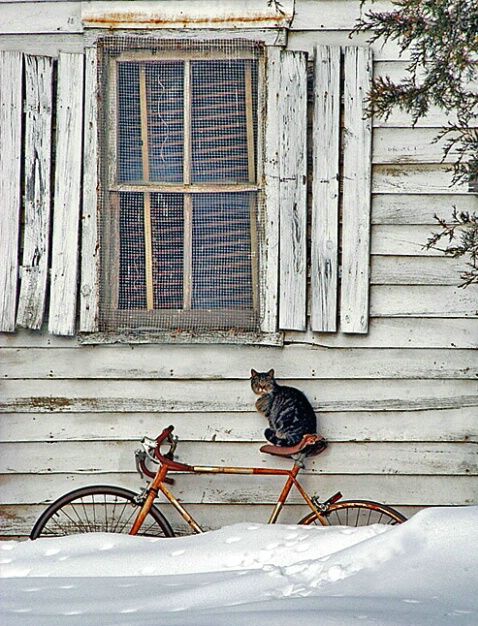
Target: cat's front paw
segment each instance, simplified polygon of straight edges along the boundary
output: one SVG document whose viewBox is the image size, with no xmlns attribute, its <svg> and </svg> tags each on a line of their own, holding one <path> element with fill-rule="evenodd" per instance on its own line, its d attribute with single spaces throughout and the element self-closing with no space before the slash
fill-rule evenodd
<svg viewBox="0 0 478 626">
<path fill-rule="evenodd" d="M 267 440 L 274 445 L 278 445 L 277 444 L 279 440 L 273 430 L 269 428 L 265 428 L 264 435 Z"/>
</svg>

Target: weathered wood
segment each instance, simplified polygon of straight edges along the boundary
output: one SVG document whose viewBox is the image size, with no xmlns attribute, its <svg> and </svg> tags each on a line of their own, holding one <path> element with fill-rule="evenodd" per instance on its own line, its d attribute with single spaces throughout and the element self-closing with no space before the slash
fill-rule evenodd
<svg viewBox="0 0 478 626">
<path fill-rule="evenodd" d="M 284 51 L 281 53 L 279 115 L 279 131 L 280 135 L 279 154 L 280 235 L 279 274 L 279 328 L 302 330 L 306 328 L 307 228 L 306 185 L 307 177 L 307 73 L 305 53 Z"/>
<path fill-rule="evenodd" d="M 52 257 L 49 318 L 49 331 L 54 334 L 71 335 L 75 332 L 77 284 L 78 272 L 78 250 L 81 184 L 83 99 L 83 80 L 84 62 L 83 55 L 67 53 L 61 53 L 58 62 L 57 131 L 55 174 L 55 191 L 53 225 Z"/>
<path fill-rule="evenodd" d="M 367 3 L 364 9 L 361 7 L 361 3 L 353 0 L 341 0 L 338 2 L 335 0 L 320 0 L 320 6 L 318 6 L 316 0 L 296 0 L 294 18 L 291 25 L 291 30 L 308 30 L 319 31 L 332 29 L 349 31 L 353 29 L 357 20 L 360 16 L 362 11 L 372 7 L 374 11 L 384 11 L 393 9 L 392 1 L 380 0 L 371 4 Z"/>
<path fill-rule="evenodd" d="M 340 47 L 319 46 L 316 50 L 315 61 L 314 111 L 312 132 L 313 154 L 312 207 L 311 242 L 311 325 L 313 331 L 335 332 L 337 325 L 338 236 L 339 202 L 339 158 L 340 136 Z"/>
<path fill-rule="evenodd" d="M 366 333 L 368 329 L 369 303 L 369 251 L 370 247 L 371 173 L 370 157 L 371 153 L 371 124 L 365 113 L 365 99 L 371 83 L 372 59 L 370 50 L 359 48 L 346 48 L 344 62 L 344 145 L 342 223 L 342 278 L 340 303 L 341 331 L 353 333 Z"/>
<path fill-rule="evenodd" d="M 97 122 L 98 92 L 97 63 L 96 48 L 87 48 L 85 52 L 85 111 L 83 157 L 83 186 L 81 228 L 81 260 L 80 283 L 80 332 L 94 332 L 98 330 L 99 303 L 99 274 L 100 270 L 98 221 L 99 217 L 98 195 L 99 191 L 98 162 L 99 155 Z"/>
<path fill-rule="evenodd" d="M 279 232 L 279 208 L 280 204 L 279 191 L 279 116 L 281 51 L 276 48 L 267 48 L 265 73 L 260 66 L 260 76 L 259 85 L 266 87 L 264 110 L 265 126 L 265 141 L 263 158 L 264 192 L 264 202 L 259 205 L 259 223 L 263 225 L 260 235 L 259 258 L 259 264 L 263 278 L 260 283 L 260 306 L 261 330 L 268 333 L 277 331 L 277 312 Z"/>
<path fill-rule="evenodd" d="M 373 193 L 395 193 L 411 194 L 430 193 L 434 194 L 451 195 L 468 191 L 468 185 L 466 181 L 452 185 L 453 173 L 451 166 L 446 164 L 440 165 L 411 165 L 377 165 L 373 166 L 372 187 Z M 443 201 L 448 203 L 450 199 L 444 198 Z"/>
<path fill-rule="evenodd" d="M 456 148 L 451 150 L 443 162 L 446 139 L 434 142 L 438 133 L 437 129 L 415 128 L 406 129 L 400 128 L 377 128 L 374 132 L 372 159 L 373 164 L 406 164 L 423 163 L 427 164 L 452 163 L 458 159 L 458 153 Z"/>
<path fill-rule="evenodd" d="M 2 49 L 5 50 L 21 52 L 32 55 L 41 55 L 57 57 L 60 51 L 67 52 L 83 52 L 85 43 L 83 35 L 77 34 L 52 33 L 40 35 L 30 34 L 26 37 L 25 35 L 15 35 L 2 34 Z"/>
<path fill-rule="evenodd" d="M 166 1 L 154 2 L 136 2 L 134 8 L 131 3 L 117 0 L 114 6 L 108 1 L 89 3 L 82 3 L 82 21 L 88 28 L 125 28 L 134 29 L 183 28 L 187 26 L 191 28 L 214 28 L 219 29 L 223 27 L 246 28 L 287 28 L 293 16 L 294 0 L 281 0 L 280 10 L 272 3 L 265 3 L 261 0 L 248 0 L 246 8 L 235 0 L 217 0 L 206 2 L 202 0 L 188 0 L 187 7 Z"/>
<path fill-rule="evenodd" d="M 17 325 L 25 328 L 38 329 L 42 326 L 45 306 L 48 272 L 50 231 L 51 193 L 51 159 L 53 96 L 53 60 L 47 57 L 25 56 L 25 145 L 24 168 L 24 219 L 22 273 L 17 315 Z"/>
<path fill-rule="evenodd" d="M 349 335 L 342 333 L 332 334 L 316 333 L 287 333 L 285 338 L 287 342 L 298 342 L 325 346 L 330 348 L 351 347 L 381 347 L 436 348 L 441 347 L 450 349 L 461 348 L 478 348 L 478 319 L 451 319 L 415 318 L 409 317 L 408 319 L 392 318 L 371 318 L 368 335 Z"/>
<path fill-rule="evenodd" d="M 371 253 L 375 255 L 416 257 L 424 257 L 431 258 L 436 257 L 443 258 L 444 254 L 443 250 L 448 246 L 448 241 L 438 242 L 437 248 L 426 249 L 427 240 L 431 237 L 432 233 L 439 231 L 438 227 L 431 225 L 377 225 L 372 227 L 372 232 Z M 462 266 L 465 266 L 465 260 L 461 259 Z"/>
<path fill-rule="evenodd" d="M 478 211 L 478 194 L 463 193 L 446 195 L 434 194 L 421 195 L 415 194 L 377 194 L 372 197 L 372 224 L 392 224 L 403 225 L 422 224 L 433 225 L 437 230 L 437 222 L 434 218 L 435 212 L 442 217 L 450 217 L 454 207 L 459 211 Z"/>
<path fill-rule="evenodd" d="M 121 380 L 33 380 L 27 383 L 23 380 L 3 380 L 2 385 L 2 396 L 0 400 L 0 410 L 11 412 L 49 413 L 55 411 L 68 413 L 85 412 L 181 412 L 235 412 L 250 411 L 254 404 L 254 397 L 246 381 L 204 381 L 130 380 L 127 385 Z M 474 380 L 419 380 L 369 380 L 366 385 L 361 379 L 349 379 L 346 384 L 341 380 L 292 380 L 288 383 L 301 388 L 317 411 L 378 411 L 439 409 L 478 406 L 478 383 Z"/>
<path fill-rule="evenodd" d="M 243 413 L 204 413 L 198 414 L 184 413 L 71 413 L 67 415 L 60 413 L 45 414 L 27 413 L 12 413 L 4 415 L 0 432 L 0 441 L 6 442 L 87 441 L 138 441 L 144 435 L 155 437 L 165 424 L 173 424 L 181 441 L 239 442 L 264 442 L 265 419 L 252 410 Z M 318 417 L 318 429 L 331 442 L 394 442 L 478 442 L 478 424 L 476 418 L 476 407 L 465 407 L 454 409 L 411 411 L 351 412 L 319 412 Z"/>
<path fill-rule="evenodd" d="M 370 34 L 364 33 L 355 33 L 351 40 L 350 33 L 346 30 L 323 29 L 321 30 L 297 30 L 289 30 L 287 40 L 287 48 L 290 50 L 299 50 L 307 52 L 310 61 L 315 58 L 315 51 L 317 46 L 325 46 L 344 47 L 352 44 L 362 47 L 371 47 L 373 53 L 374 61 L 392 61 L 407 59 L 407 51 L 401 51 L 399 46 L 395 41 L 391 41 L 384 43 L 382 39 L 368 44 Z M 322 7 L 320 11 L 322 14 Z"/>
<path fill-rule="evenodd" d="M 0 247 L 2 258 L 0 265 L 0 332 L 13 332 L 15 328 L 15 319 L 17 299 L 18 262 L 20 217 L 21 189 L 22 117 L 22 55 L 18 52 L 0 52 L 0 143 L 0 199 L 2 207 L 2 213 L 0 221 Z"/>
<path fill-rule="evenodd" d="M 286 385 L 289 379 L 332 379 L 442 378 L 471 379 L 478 377 L 478 366 L 476 355 L 470 350 L 456 350 L 449 354 L 447 350 L 363 349 L 342 349 L 331 353 L 327 348 L 308 349 L 301 346 L 291 346 L 279 352 L 274 348 L 263 347 L 260 351 L 251 346 L 162 346 L 160 350 L 152 345 L 139 346 L 132 350 L 129 346 L 105 346 L 99 350 L 93 346 L 85 346 L 81 349 L 51 348 L 47 350 L 33 347 L 29 349 L 5 348 L 0 349 L 0 378 L 5 379 L 100 379 L 119 380 L 147 379 L 175 381 L 200 380 L 223 380 L 226 388 L 231 379 L 242 380 L 247 390 L 250 370 L 246 364 L 250 364 L 262 372 L 274 365 L 277 378 Z"/>
<path fill-rule="evenodd" d="M 80 16 L 80 7 L 81 3 L 76 1 L 72 2 L 68 1 L 58 2 L 54 1 L 48 2 L 26 1 L 28 2 L 12 2 L 2 3 L 1 9 L 0 34 L 28 34 L 69 33 L 73 34 L 83 32 Z"/>
<path fill-rule="evenodd" d="M 461 282 L 460 275 L 466 267 L 462 259 L 456 259 L 448 257 L 437 257 L 429 258 L 425 257 L 391 256 L 373 256 L 371 267 L 371 284 L 392 285 L 406 284 L 411 285 L 451 285 L 455 286 Z"/>
<path fill-rule="evenodd" d="M 476 503 L 477 478 L 468 476 L 426 476 L 374 475 L 309 475 L 301 474 L 300 478 L 306 489 L 324 499 L 340 490 L 346 498 L 364 498 L 394 504 L 421 505 L 459 505 Z M 235 503 L 235 505 L 270 504 L 275 502 L 284 481 L 275 477 L 229 476 L 184 476 L 177 477 L 173 492 L 189 505 L 200 502 L 205 505 Z M 75 474 L 52 474 L 32 475 L 25 482 L 25 476 L 12 474 L 0 477 L 4 504 L 33 504 L 50 502 L 68 491 L 79 487 L 97 484 L 114 484 L 137 490 L 143 484 L 132 465 L 131 472 L 123 474 L 99 473 Z M 301 498 L 293 489 L 287 503 L 301 503 Z"/>
<path fill-rule="evenodd" d="M 477 443 L 441 443 L 399 442 L 387 443 L 371 442 L 367 443 L 336 443 L 318 457 L 309 458 L 306 468 L 308 474 L 386 474 L 429 475 L 437 474 L 478 476 Z M 103 442 L 92 441 L 85 445 L 81 442 L 62 442 L 0 443 L 0 474 L 11 473 L 33 473 L 37 474 L 91 472 L 126 472 L 131 470 L 136 442 Z M 239 442 L 182 442 L 176 450 L 175 457 L 178 461 L 198 465 L 225 465 L 233 459 L 236 466 L 273 467 L 291 467 L 291 459 L 282 459 L 261 453 L 257 443 Z"/>
<path fill-rule="evenodd" d="M 477 303 L 478 299 L 478 286 L 472 285 L 465 289 L 447 286 L 384 286 L 380 285 L 371 287 L 371 315 L 376 316 L 421 317 L 447 317 L 451 318 L 462 317 L 478 317 Z"/>
</svg>

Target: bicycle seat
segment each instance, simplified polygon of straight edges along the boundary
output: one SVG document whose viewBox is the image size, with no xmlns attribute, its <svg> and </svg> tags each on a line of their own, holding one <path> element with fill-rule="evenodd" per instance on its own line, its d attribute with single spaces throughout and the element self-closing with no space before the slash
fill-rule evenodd
<svg viewBox="0 0 478 626">
<path fill-rule="evenodd" d="M 261 452 L 284 457 L 290 457 L 296 454 L 303 453 L 308 456 L 316 455 L 325 450 L 328 444 L 326 440 L 323 436 L 315 434 L 306 434 L 299 443 L 294 446 L 278 446 L 270 444 L 263 445 L 260 449 Z"/>
</svg>

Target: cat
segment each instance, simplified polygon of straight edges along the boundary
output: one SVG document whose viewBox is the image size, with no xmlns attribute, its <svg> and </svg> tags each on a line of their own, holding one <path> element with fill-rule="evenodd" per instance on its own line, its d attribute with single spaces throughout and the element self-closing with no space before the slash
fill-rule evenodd
<svg viewBox="0 0 478 626">
<path fill-rule="evenodd" d="M 274 370 L 272 369 L 267 372 L 258 372 L 251 368 L 251 388 L 259 397 L 255 404 L 257 411 L 269 419 L 269 427 L 264 432 L 265 438 L 275 446 L 293 446 L 299 443 L 305 434 L 315 434 L 317 430 L 317 422 L 315 412 L 303 392 L 293 387 L 279 385 L 274 377 Z"/>
</svg>

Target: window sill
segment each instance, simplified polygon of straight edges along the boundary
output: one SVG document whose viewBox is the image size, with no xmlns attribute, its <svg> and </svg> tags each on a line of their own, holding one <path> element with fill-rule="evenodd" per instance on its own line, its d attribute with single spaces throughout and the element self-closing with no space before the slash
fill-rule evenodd
<svg viewBox="0 0 478 626">
<path fill-rule="evenodd" d="M 177 332 L 145 333 L 141 334 L 131 333 L 96 333 L 80 334 L 78 338 L 80 343 L 85 345 L 98 344 L 112 344 L 116 343 L 133 344 L 228 344 L 282 346 L 284 342 L 284 336 L 282 332 L 274 333 L 254 333 L 240 332 L 236 333 L 215 331 L 215 332 L 196 334 L 185 332 Z"/>
</svg>

